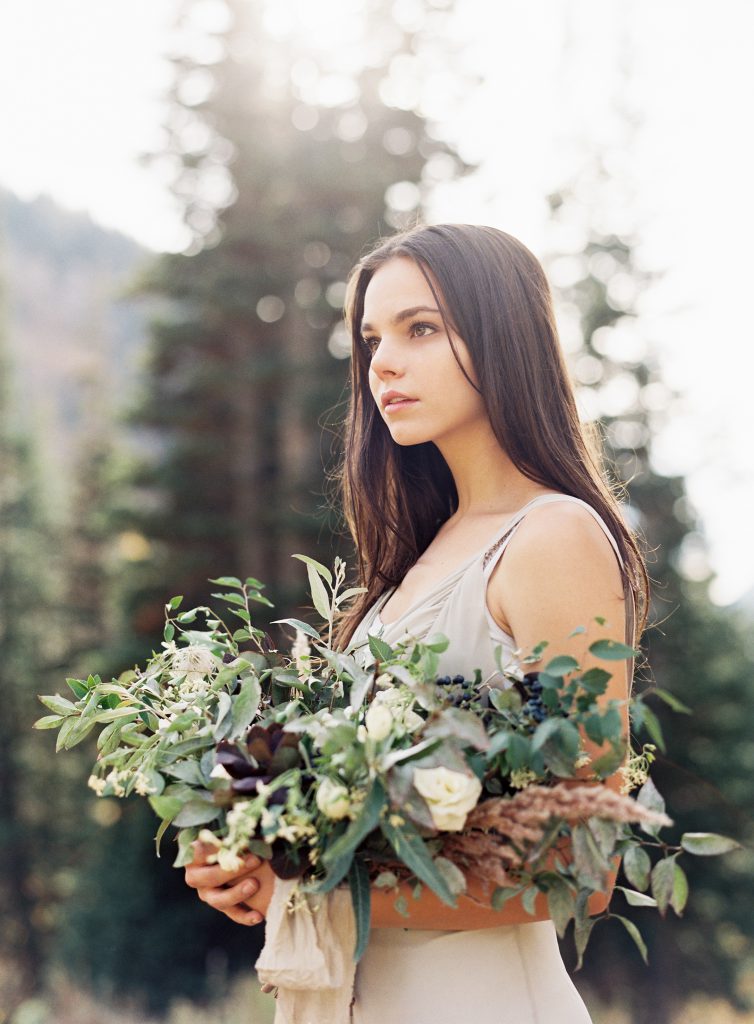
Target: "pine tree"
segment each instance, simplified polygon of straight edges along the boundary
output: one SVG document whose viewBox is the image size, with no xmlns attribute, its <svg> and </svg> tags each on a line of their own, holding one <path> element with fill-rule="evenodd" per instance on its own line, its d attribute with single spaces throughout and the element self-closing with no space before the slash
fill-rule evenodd
<svg viewBox="0 0 754 1024">
<path fill-rule="evenodd" d="M 387 107 L 379 97 L 390 56 L 356 76 L 352 98 L 331 107 L 316 102 L 316 81 L 296 85 L 291 76 L 292 57 L 262 31 L 263 3 L 228 3 L 234 21 L 224 40 L 224 57 L 209 69 L 185 59 L 178 62 L 172 121 L 173 155 L 182 161 L 175 191 L 185 196 L 186 221 L 197 237 L 188 254 L 163 257 L 144 286 L 170 302 L 168 314 L 155 324 L 147 394 L 134 419 L 160 439 L 160 455 L 141 480 L 155 511 L 144 515 L 140 527 L 162 554 L 151 589 L 141 595 L 137 618 L 144 628 L 157 628 L 166 572 L 189 604 L 207 596 L 206 578 L 230 572 L 254 575 L 270 585 L 278 618 L 302 599 L 302 577 L 289 555 L 300 550 L 331 560 L 333 520 L 323 496 L 325 474 L 337 455 L 319 423 L 342 398 L 346 377 L 339 326 L 347 272 L 366 244 L 404 217 L 417 215 L 423 169 L 432 155 L 443 154 L 460 168 L 445 146 L 429 137 L 424 121 L 415 111 Z M 184 99 L 198 72 L 213 79 L 209 98 L 188 108 Z M 226 182 L 225 207 L 207 199 L 209 180 Z M 373 5 L 371 26 L 386 19 L 386 5 Z M 186 149 L 186 136 L 204 139 L 200 151 Z M 189 19 L 193 5 L 186 3 L 183 16 Z M 403 211 L 386 204 L 386 193 Z"/>
<path fill-rule="evenodd" d="M 44 965 L 46 925 L 44 873 L 39 870 L 50 826 L 35 788 L 44 781 L 45 771 L 33 755 L 29 729 L 36 715 L 35 689 L 46 667 L 49 642 L 56 638 L 44 635 L 49 607 L 43 562 L 47 546 L 40 515 L 40 506 L 30 445 L 19 431 L 12 401 L 11 371 L 4 350 L 4 295 L 0 292 L 0 685 L 3 707 L 0 717 L 0 915 L 4 924 L 0 934 L 0 957 L 6 962 L 0 987 L 0 1004 L 12 1006 L 37 989 Z"/>
</svg>

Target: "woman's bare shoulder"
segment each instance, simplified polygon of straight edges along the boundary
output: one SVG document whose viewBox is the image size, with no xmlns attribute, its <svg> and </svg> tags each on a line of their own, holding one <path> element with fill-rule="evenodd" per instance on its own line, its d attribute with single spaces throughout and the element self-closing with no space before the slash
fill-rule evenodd
<svg viewBox="0 0 754 1024">
<path fill-rule="evenodd" d="M 534 508 L 524 518 L 509 541 L 503 556 L 491 576 L 487 594 L 488 605 L 494 618 L 518 639 L 515 626 L 527 634 L 538 623 L 551 628 L 571 628 L 599 615 L 612 619 L 622 619 L 623 590 L 620 567 L 607 535 L 589 510 L 577 502 L 550 502 Z"/>
</svg>

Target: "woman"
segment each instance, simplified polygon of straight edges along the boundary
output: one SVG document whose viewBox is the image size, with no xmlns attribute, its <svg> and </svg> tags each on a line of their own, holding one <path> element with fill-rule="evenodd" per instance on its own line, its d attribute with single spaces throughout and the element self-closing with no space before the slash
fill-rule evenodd
<svg viewBox="0 0 754 1024">
<path fill-rule="evenodd" d="M 503 661 L 548 639 L 552 653 L 571 653 L 586 667 L 598 615 L 607 621 L 598 635 L 635 643 L 635 607 L 646 608 L 647 580 L 641 555 L 585 442 L 556 333 L 549 288 L 540 264 L 520 242 L 495 228 L 436 224 L 389 238 L 358 264 L 350 281 L 347 315 L 353 336 L 352 391 L 343 476 L 344 507 L 356 543 L 363 594 L 340 624 L 340 641 L 359 650 L 371 632 L 390 641 L 442 631 L 452 640 L 441 667 L 444 673 L 495 670 L 494 648 L 503 647 Z M 373 934 L 357 974 L 353 1018 L 357 1024 L 536 1024 L 588 1024 L 589 1016 L 563 966 L 543 895 L 530 916 L 516 897 L 495 912 L 477 879 L 468 879 L 469 894 L 450 910 L 425 888 L 418 901 L 408 894 L 409 918 L 395 911 L 395 893 L 373 892 Z M 236 876 L 202 864 L 202 850 L 185 875 L 200 897 L 243 925 L 262 921 L 273 884 L 269 869 L 252 856 Z M 622 699 L 626 732 L 630 668 L 620 664 L 603 699 Z M 597 894 L 589 901 L 592 914 L 604 909 L 609 895 Z M 595 756 L 600 750 L 585 739 L 586 751 Z M 604 784 L 620 788 L 615 775 Z"/>
</svg>

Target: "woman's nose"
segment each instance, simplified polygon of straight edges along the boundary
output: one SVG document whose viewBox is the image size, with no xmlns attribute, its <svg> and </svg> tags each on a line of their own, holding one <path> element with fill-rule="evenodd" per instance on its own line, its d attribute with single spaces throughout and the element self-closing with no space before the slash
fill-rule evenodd
<svg viewBox="0 0 754 1024">
<path fill-rule="evenodd" d="M 401 376 L 403 372 L 403 361 L 400 351 L 400 347 L 388 338 L 383 337 L 379 343 L 372 357 L 369 368 L 380 378 Z"/>
</svg>

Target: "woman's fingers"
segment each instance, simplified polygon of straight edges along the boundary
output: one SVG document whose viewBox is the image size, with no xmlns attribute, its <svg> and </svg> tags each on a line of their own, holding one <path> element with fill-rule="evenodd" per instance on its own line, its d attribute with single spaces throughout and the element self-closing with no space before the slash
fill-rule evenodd
<svg viewBox="0 0 754 1024">
<path fill-rule="evenodd" d="M 261 863 L 261 859 L 253 855 L 248 855 L 244 860 L 242 867 L 237 872 L 228 872 L 215 864 L 209 865 L 205 863 L 192 863 L 185 866 L 185 878 L 188 885 L 193 888 L 213 888 L 221 886 L 245 876 L 259 868 Z"/>
<path fill-rule="evenodd" d="M 223 888 L 200 888 L 198 892 L 200 899 L 216 909 L 226 910 L 244 902 L 251 897 L 258 891 L 259 885 L 258 881 L 252 877 L 248 877 L 239 881 L 234 885 Z"/>
</svg>

